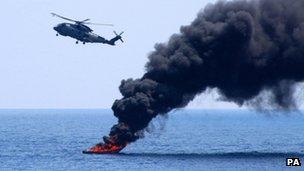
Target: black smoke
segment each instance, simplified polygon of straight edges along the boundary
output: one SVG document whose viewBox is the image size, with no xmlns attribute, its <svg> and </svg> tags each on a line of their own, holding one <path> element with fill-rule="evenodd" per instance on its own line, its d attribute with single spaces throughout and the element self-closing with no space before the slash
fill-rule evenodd
<svg viewBox="0 0 304 171">
<path fill-rule="evenodd" d="M 150 121 L 158 115 L 164 114 L 176 108 L 184 107 L 197 95 L 208 89 L 217 88 L 222 100 L 233 102 L 239 105 L 252 104 L 263 107 L 263 101 L 256 100 L 262 92 L 266 92 L 268 103 L 275 108 L 284 109 L 292 109 L 297 107 L 293 96 L 295 84 L 304 81 L 304 0 L 255 0 L 249 1 L 220 1 L 215 4 L 209 4 L 190 25 L 181 27 L 180 33 L 172 35 L 168 42 L 155 45 L 155 50 L 148 56 L 149 60 L 146 66 L 146 72 L 142 78 L 123 80 L 119 88 L 123 98 L 115 101 L 112 107 L 114 114 L 120 122 L 112 128 L 110 136 L 118 135 L 118 142 L 134 142 L 138 137 L 137 133 L 147 127 Z"/>
</svg>

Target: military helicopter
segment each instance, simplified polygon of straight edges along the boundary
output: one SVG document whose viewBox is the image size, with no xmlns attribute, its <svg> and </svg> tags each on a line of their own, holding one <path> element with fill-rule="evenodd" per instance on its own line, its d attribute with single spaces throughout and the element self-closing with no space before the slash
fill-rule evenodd
<svg viewBox="0 0 304 171">
<path fill-rule="evenodd" d="M 77 40 L 75 44 L 78 44 L 80 40 L 83 44 L 88 43 L 99 43 L 108 44 L 114 46 L 116 41 L 121 40 L 119 41 L 124 42 L 121 36 L 124 32 L 119 33 L 118 35 L 114 30 L 115 37 L 109 40 L 106 39 L 92 32 L 94 31 L 89 27 L 86 25 L 93 25 L 110 26 L 114 26 L 111 24 L 102 24 L 87 22 L 91 19 L 87 19 L 82 21 L 73 20 L 54 13 L 50 13 L 54 16 L 71 22 L 75 22 L 73 24 L 69 23 L 61 23 L 54 27 L 54 29 L 57 33 L 56 36 L 59 36 L 59 34 L 63 36 L 68 36 Z"/>
</svg>

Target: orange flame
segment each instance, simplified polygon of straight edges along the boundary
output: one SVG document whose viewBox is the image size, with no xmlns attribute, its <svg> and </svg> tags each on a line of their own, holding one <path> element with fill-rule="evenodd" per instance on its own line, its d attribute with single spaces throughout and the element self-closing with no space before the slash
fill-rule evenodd
<svg viewBox="0 0 304 171">
<path fill-rule="evenodd" d="M 121 151 L 122 149 L 126 147 L 126 145 L 118 146 L 120 145 L 104 144 L 98 144 L 93 147 L 92 147 L 85 151 L 83 151 L 83 153 L 96 154 L 106 154 L 117 153 Z"/>
<path fill-rule="evenodd" d="M 119 140 L 119 134 L 109 135 L 111 136 L 104 136 L 103 139 L 104 143 L 100 143 L 84 151 L 83 152 L 83 153 L 88 154 L 109 154 L 118 153 L 124 148 L 128 145 L 129 142 L 125 141 Z M 120 124 L 121 127 L 125 129 L 126 129 L 127 125 L 125 124 Z"/>
</svg>

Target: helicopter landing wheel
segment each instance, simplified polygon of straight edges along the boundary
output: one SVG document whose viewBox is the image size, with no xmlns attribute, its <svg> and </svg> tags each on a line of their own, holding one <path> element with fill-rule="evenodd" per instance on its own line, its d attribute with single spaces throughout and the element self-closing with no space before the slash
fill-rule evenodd
<svg viewBox="0 0 304 171">
<path fill-rule="evenodd" d="M 83 42 L 83 44 L 86 44 L 86 42 Z"/>
<path fill-rule="evenodd" d="M 58 32 L 56 35 L 57 36 L 59 36 Z"/>
<path fill-rule="evenodd" d="M 76 41 L 76 45 L 77 44 L 80 42 Z"/>
</svg>

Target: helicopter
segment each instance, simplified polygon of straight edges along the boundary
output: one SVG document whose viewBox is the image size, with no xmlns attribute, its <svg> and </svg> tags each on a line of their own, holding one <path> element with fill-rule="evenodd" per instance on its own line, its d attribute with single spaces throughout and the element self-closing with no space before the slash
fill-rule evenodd
<svg viewBox="0 0 304 171">
<path fill-rule="evenodd" d="M 84 44 L 89 43 L 101 43 L 110 45 L 114 46 L 116 41 L 121 40 L 119 41 L 124 42 L 121 36 L 124 32 L 121 32 L 119 35 L 117 32 L 113 31 L 115 35 L 115 37 L 109 40 L 106 39 L 92 32 L 94 31 L 89 27 L 86 25 L 93 25 L 110 26 L 114 26 L 111 24 L 102 24 L 87 22 L 91 19 L 87 19 L 80 21 L 74 20 L 54 13 L 50 13 L 55 17 L 58 17 L 65 20 L 69 21 L 74 23 L 61 23 L 54 27 L 53 29 L 57 32 L 56 36 L 62 35 L 63 36 L 68 36 L 77 40 L 76 43 L 77 45 L 80 41 Z"/>
</svg>

